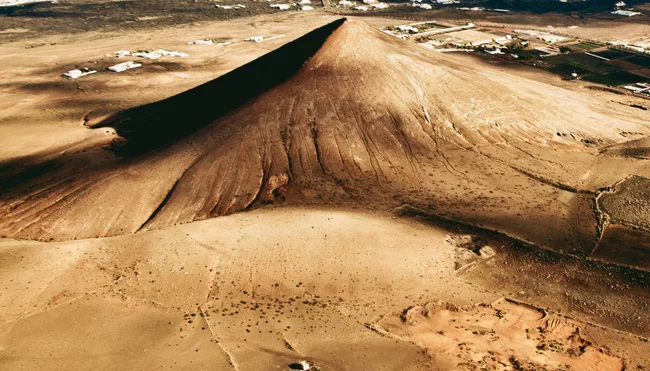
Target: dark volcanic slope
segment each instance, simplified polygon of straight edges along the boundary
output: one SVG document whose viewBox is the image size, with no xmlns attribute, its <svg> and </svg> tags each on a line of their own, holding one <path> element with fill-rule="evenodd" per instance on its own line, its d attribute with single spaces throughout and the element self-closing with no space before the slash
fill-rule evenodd
<svg viewBox="0 0 650 371">
<path fill-rule="evenodd" d="M 459 57 L 433 53 L 409 42 L 398 40 L 358 22 L 335 23 L 306 36 L 265 58 L 274 64 L 256 63 L 166 101 L 130 110 L 95 125 L 113 125 L 125 137 L 128 156 L 100 158 L 103 152 L 66 156 L 7 182 L 0 204 L 0 231 L 7 236 L 43 239 L 64 239 L 123 234 L 237 212 L 266 203 L 351 205 L 385 210 L 407 203 L 434 213 L 504 231 L 545 246 L 583 254 L 589 253 L 598 239 L 597 218 L 594 212 L 594 192 L 630 174 L 648 172 L 639 160 L 599 154 L 598 147 L 626 141 L 648 135 L 648 113 L 524 78 Z"/>
</svg>

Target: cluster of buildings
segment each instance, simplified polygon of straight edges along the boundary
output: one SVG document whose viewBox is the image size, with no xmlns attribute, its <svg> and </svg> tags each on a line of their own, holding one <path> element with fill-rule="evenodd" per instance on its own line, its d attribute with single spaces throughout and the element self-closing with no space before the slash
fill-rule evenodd
<svg viewBox="0 0 650 371">
<path fill-rule="evenodd" d="M 301 0 L 298 4 L 280 3 L 273 3 L 268 5 L 271 7 L 280 10 L 290 10 L 293 6 L 297 6 L 300 10 L 305 11 L 314 10 L 314 8 L 308 4 L 311 4 L 311 0 Z M 228 10 L 231 9 L 239 9 L 246 8 L 246 6 L 242 4 L 237 4 L 235 5 L 215 5 L 216 8 Z M 272 0 L 266 0 L 270 2 Z"/>
<path fill-rule="evenodd" d="M 337 8 L 344 7 L 348 7 L 354 10 L 362 11 L 366 11 L 374 9 L 384 9 L 388 8 L 388 5 L 382 2 L 378 2 L 377 0 L 363 0 L 363 5 L 358 5 L 355 1 L 345 0 L 340 0 L 338 3 Z"/>
<path fill-rule="evenodd" d="M 432 6 L 428 4 L 424 4 L 420 1 L 413 1 L 412 4 L 413 7 L 416 7 L 427 10 L 431 10 L 432 8 Z"/>
<path fill-rule="evenodd" d="M 481 7 L 462 7 L 457 9 L 464 11 L 484 11 L 495 12 L 506 13 L 511 11 L 507 9 L 488 9 Z"/>
<path fill-rule="evenodd" d="M 121 50 L 117 51 L 112 54 L 108 54 L 107 57 L 111 57 L 111 56 L 119 58 L 128 57 L 136 57 L 153 60 L 158 59 L 164 56 L 181 57 L 186 57 L 190 55 L 182 52 L 170 51 L 163 49 L 159 49 L 150 52 L 146 51 L 142 51 L 132 52 L 128 50 Z M 108 67 L 107 69 L 112 72 L 123 72 L 132 69 L 142 67 L 143 64 L 132 61 L 127 61 Z M 62 75 L 70 79 L 75 79 L 95 73 L 98 71 L 87 68 L 78 69 L 70 70 Z M 198 40 L 195 42 L 191 42 L 187 44 L 198 43 L 208 43 L 206 39 L 202 41 Z"/>
<path fill-rule="evenodd" d="M 640 15 L 643 13 L 627 10 L 620 9 L 627 6 L 625 2 L 624 1 L 620 1 L 615 4 L 615 6 L 616 10 L 612 11 L 611 14 L 616 15 L 628 17 L 637 16 L 635 15 Z"/>
<path fill-rule="evenodd" d="M 630 43 L 622 41 L 618 41 L 608 42 L 609 45 L 616 47 L 633 51 L 639 53 L 646 54 L 650 54 L 650 40 L 640 41 L 641 42 Z"/>
<path fill-rule="evenodd" d="M 373 9 L 384 9 L 388 8 L 388 5 L 384 3 L 380 2 L 376 0 L 363 0 L 364 5 L 357 6 L 352 9 L 362 11 L 367 11 Z"/>
<path fill-rule="evenodd" d="M 638 83 L 634 85 L 629 85 L 623 86 L 623 88 L 636 94 L 647 95 L 645 96 L 650 96 L 650 84 L 648 83 Z"/>
<path fill-rule="evenodd" d="M 215 42 L 214 40 L 210 39 L 204 39 L 202 40 L 198 40 L 187 42 L 188 45 L 209 45 L 226 46 L 232 44 L 231 42 Z"/>
<path fill-rule="evenodd" d="M 270 7 L 275 8 L 279 10 L 290 10 L 293 6 L 297 6 L 303 11 L 307 11 L 314 10 L 314 8 L 310 5 L 308 4 L 311 4 L 311 0 L 302 0 L 297 4 L 290 4 L 286 3 L 278 4 L 276 3 L 270 4 Z M 271 0 L 266 0 L 269 1 Z"/>
<path fill-rule="evenodd" d="M 189 56 L 187 53 L 173 52 L 165 50 L 159 49 L 161 50 L 156 50 L 149 52 L 145 51 L 141 51 L 133 52 L 126 50 L 121 50 L 114 53 L 113 56 L 120 58 L 130 56 L 134 57 L 138 57 L 148 59 L 158 59 L 165 55 L 180 57 L 185 57 Z"/>
<path fill-rule="evenodd" d="M 270 37 L 266 38 L 263 36 L 254 36 L 246 39 L 243 41 L 255 42 L 259 43 L 260 42 L 271 40 L 287 36 L 283 34 L 279 35 L 273 35 Z"/>
<path fill-rule="evenodd" d="M 554 44 L 560 42 L 568 41 L 570 39 L 567 37 L 546 32 L 530 30 L 514 30 L 515 33 L 523 37 L 530 37 L 544 41 L 546 43 Z"/>
<path fill-rule="evenodd" d="M 611 13 L 611 14 L 616 15 L 630 17 L 638 15 L 640 15 L 643 13 L 633 11 L 621 10 L 620 9 L 612 12 Z"/>
<path fill-rule="evenodd" d="M 471 23 L 465 25 L 457 26 L 446 25 L 440 24 L 435 21 L 422 22 L 391 27 L 387 27 L 383 32 L 402 39 L 414 38 L 422 46 L 440 52 L 470 52 L 476 50 L 493 55 L 503 55 L 509 44 L 513 43 L 517 37 L 513 34 L 477 29 L 475 25 Z M 519 41 L 522 46 L 528 45 L 527 41 Z M 519 58 L 519 55 L 511 54 L 513 58 Z"/>
<path fill-rule="evenodd" d="M 417 37 L 424 36 L 430 36 L 442 34 L 453 33 L 453 32 L 467 30 L 475 27 L 475 25 L 471 23 L 464 26 L 455 27 L 451 27 L 440 25 L 435 21 L 429 21 L 427 22 L 422 22 L 405 25 L 401 25 L 385 29 L 384 32 L 396 37 L 403 39 L 407 39 L 411 36 Z"/>
<path fill-rule="evenodd" d="M 127 70 L 138 68 L 142 66 L 142 64 L 136 62 L 130 61 L 129 61 L 117 64 L 107 68 L 109 69 L 107 70 L 114 72 L 123 72 Z"/>
<path fill-rule="evenodd" d="M 114 53 L 113 56 L 120 58 L 130 56 L 134 57 L 138 57 L 148 59 L 158 59 L 164 56 L 181 57 L 187 57 L 190 55 L 182 52 L 170 51 L 162 49 L 158 49 L 150 52 L 144 51 L 133 52 L 126 50 L 121 50 Z"/>
<path fill-rule="evenodd" d="M 216 8 L 228 10 L 231 9 L 241 9 L 246 8 L 246 6 L 242 4 L 230 5 L 217 5 L 219 4 L 215 5 Z"/>
</svg>

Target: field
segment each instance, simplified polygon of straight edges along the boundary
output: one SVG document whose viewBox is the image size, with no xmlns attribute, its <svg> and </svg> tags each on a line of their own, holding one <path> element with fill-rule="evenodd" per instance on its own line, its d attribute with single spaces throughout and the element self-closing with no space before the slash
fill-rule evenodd
<svg viewBox="0 0 650 371">
<path fill-rule="evenodd" d="M 545 61 L 551 64 L 548 70 L 563 76 L 568 76 L 575 72 L 584 80 L 601 84 L 612 86 L 617 86 L 649 81 L 649 75 L 642 65 L 636 64 L 633 62 L 648 63 L 649 58 L 643 57 L 629 52 L 613 49 L 609 49 L 591 53 L 611 60 L 607 61 L 589 55 L 581 52 L 561 55 L 545 58 Z"/>
<path fill-rule="evenodd" d="M 629 52 L 613 49 L 609 49 L 601 51 L 593 52 L 591 53 L 608 59 L 614 59 L 623 58 L 627 57 L 634 56 L 634 54 Z"/>
<path fill-rule="evenodd" d="M 246 0 L 242 1 L 228 0 L 218 2 L 222 5 L 244 3 L 247 7 L 242 9 L 217 9 L 214 2 L 173 0 L 139 0 L 133 1 L 84 2 L 37 3 L 21 7 L 0 8 L 0 30 L 10 30 L 6 32 L 0 32 L 0 41 L 10 42 L 40 35 L 67 33 L 79 33 L 97 31 L 117 31 L 128 32 L 138 30 L 189 24 L 208 21 L 229 20 L 257 15 L 281 12 L 270 7 L 268 3 Z M 320 6 L 319 2 L 313 6 Z"/>
<path fill-rule="evenodd" d="M 622 71 L 612 73 L 599 75 L 600 74 L 593 74 L 583 77 L 585 80 L 602 84 L 614 86 L 618 86 L 626 84 L 631 84 L 639 82 L 645 82 L 649 79 L 641 76 Z"/>
<path fill-rule="evenodd" d="M 578 49 L 587 51 L 595 49 L 602 47 L 602 45 L 591 42 L 580 42 L 582 43 L 575 44 L 570 46 L 573 47 L 578 48 Z"/>
<path fill-rule="evenodd" d="M 425 23 L 412 25 L 418 29 L 418 33 L 420 33 L 432 30 L 439 29 L 449 28 L 450 27 L 436 22 L 429 22 Z"/>
<path fill-rule="evenodd" d="M 571 54 L 569 55 L 561 55 L 544 58 L 548 63 L 559 66 L 568 66 L 591 72 L 597 74 L 605 74 L 619 72 L 619 69 L 606 63 L 605 61 L 595 57 L 584 54 Z"/>
<path fill-rule="evenodd" d="M 650 57 L 646 57 L 637 55 L 624 59 L 628 62 L 633 63 L 640 66 L 646 67 L 650 67 Z"/>
<path fill-rule="evenodd" d="M 550 71 L 557 74 L 565 76 L 570 75 L 573 73 L 577 73 L 579 75 L 586 75 L 590 73 L 590 71 L 580 67 L 576 67 L 571 65 L 565 64 L 561 65 L 559 65 L 549 68 L 549 72 Z"/>
</svg>

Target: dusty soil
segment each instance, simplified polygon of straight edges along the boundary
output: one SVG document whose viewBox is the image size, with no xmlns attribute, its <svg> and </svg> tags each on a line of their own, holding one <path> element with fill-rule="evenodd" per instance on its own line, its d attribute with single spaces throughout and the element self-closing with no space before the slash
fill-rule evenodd
<svg viewBox="0 0 650 371">
<path fill-rule="evenodd" d="M 619 183 L 610 191 L 604 192 L 598 199 L 599 205 L 602 211 L 614 222 L 638 227 L 650 231 L 650 196 L 648 187 L 650 184 L 650 179 L 638 176 L 632 176 Z"/>
<path fill-rule="evenodd" d="M 650 258 L 650 234 L 646 231 L 634 229 L 624 225 L 612 224 L 607 226 L 598 245 L 593 253 L 594 257 L 600 259 L 630 266 L 637 266 L 650 271 L 650 265 L 647 263 Z"/>
<path fill-rule="evenodd" d="M 500 300 L 494 303 L 460 308 L 454 306 L 431 303 L 423 306 L 415 306 L 398 314 L 384 317 L 379 321 L 378 326 L 392 335 L 420 345 L 432 351 L 447 362 L 451 370 L 473 370 L 477 367 L 493 370 L 506 370 L 519 369 L 544 371 L 562 369 L 622 371 L 625 367 L 624 361 L 603 348 L 594 345 L 583 334 L 584 324 L 531 307 L 513 302 Z"/>
<path fill-rule="evenodd" d="M 289 364 L 307 358 L 323 370 L 362 369 L 437 369 L 434 362 L 416 346 L 384 337 L 363 326 L 374 318 L 423 299 L 438 297 L 464 304 L 495 299 L 495 295 L 472 286 L 455 277 L 445 233 L 434 229 L 423 230 L 411 222 L 392 219 L 388 216 L 332 210 L 276 209 L 235 215 L 132 236 L 46 244 L 3 239 L 1 248 L 2 276 L 0 360 L 3 369 L 65 368 L 76 369 L 162 367 L 202 369 L 204 362 L 211 362 L 218 369 L 287 369 Z"/>
<path fill-rule="evenodd" d="M 422 303 L 441 301 L 460 307 L 494 302 L 507 294 L 508 286 L 486 288 L 459 277 L 454 258 L 456 246 L 448 241 L 464 239 L 460 233 L 389 215 L 331 209 L 268 208 L 134 235 L 77 241 L 44 243 L 4 239 L 0 248 L 1 310 L 0 364 L 3 369 L 120 369 L 158 368 L 205 369 L 206 365 L 219 369 L 288 369 L 289 364 L 306 359 L 323 370 L 368 369 L 449 370 L 449 359 L 436 352 L 426 352 L 427 347 L 461 348 L 467 337 L 486 339 L 479 344 L 489 350 L 506 346 L 518 336 L 525 336 L 525 328 L 540 328 L 540 310 L 507 303 L 500 304 L 507 313 L 502 321 L 486 306 L 456 313 L 460 320 L 495 328 L 501 340 L 492 343 L 484 336 L 449 327 L 449 317 L 432 317 L 428 327 L 432 337 L 425 347 L 421 341 L 400 334 L 377 332 L 377 324 L 383 326 L 395 313 Z M 568 344 L 562 337 L 581 328 L 580 345 L 591 343 L 582 354 L 555 354 L 548 348 L 545 353 L 571 365 L 592 356 L 618 364 L 622 358 L 629 369 L 648 364 L 647 339 L 552 314 L 559 307 L 547 301 L 550 310 L 547 319 L 559 318 L 564 327 L 552 320 L 547 334 L 530 333 L 536 339 L 521 346 L 551 344 L 552 339 Z M 522 274 L 516 266 L 498 270 L 506 274 Z M 552 296 L 560 296 L 568 286 L 560 285 Z M 516 353 L 523 364 L 526 353 Z M 447 334 L 438 342 L 438 330 Z M 633 292 L 630 288 L 620 287 L 621 292 Z"/>
<path fill-rule="evenodd" d="M 121 1 L 92 1 L 64 0 L 53 3 L 45 2 L 16 7 L 0 8 L 0 22 L 2 30 L 0 41 L 9 42 L 48 35 L 67 34 L 80 34 L 91 31 L 128 33 L 140 30 L 150 30 L 179 25 L 193 24 L 198 26 L 202 22 L 238 19 L 263 14 L 279 13 L 267 3 L 247 0 L 241 1 L 219 1 L 221 5 L 245 4 L 247 8 L 237 9 L 217 9 L 213 1 L 155 0 Z"/>
</svg>

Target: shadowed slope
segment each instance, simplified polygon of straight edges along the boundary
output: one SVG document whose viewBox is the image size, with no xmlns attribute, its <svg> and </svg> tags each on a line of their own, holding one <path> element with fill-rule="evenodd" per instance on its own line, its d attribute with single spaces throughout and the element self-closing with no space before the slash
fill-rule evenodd
<svg viewBox="0 0 650 371">
<path fill-rule="evenodd" d="M 591 143 L 610 145 L 623 141 L 619 131 L 649 134 L 646 117 L 632 109 L 613 114 L 605 101 L 527 79 L 478 63 L 470 67 L 467 59 L 433 53 L 408 42 L 398 40 L 362 24 L 349 21 L 337 27 L 305 64 L 305 53 L 298 56 L 302 67 L 293 75 L 223 117 L 206 124 L 226 110 L 191 100 L 191 96 L 212 96 L 213 82 L 162 102 L 127 111 L 110 120 L 134 152 L 157 146 L 158 150 L 137 156 L 105 161 L 98 165 L 78 157 L 74 164 L 13 188 L 0 202 L 0 212 L 8 216 L 0 222 L 0 228 L 6 235 L 34 238 L 74 238 L 121 234 L 237 212 L 266 203 L 343 205 L 387 209 L 408 203 L 431 212 L 514 234 L 538 244 L 579 253 L 589 253 L 598 238 L 592 192 L 625 176 L 620 168 L 603 176 L 597 169 L 613 163 L 604 163 Z M 213 96 L 224 97 L 223 91 L 216 89 Z M 269 73 L 262 64 L 250 64 L 258 68 Z M 230 76 L 249 76 L 235 71 Z M 245 100 L 242 95 L 229 104 Z M 170 140 L 187 135 L 173 144 Z"/>
<path fill-rule="evenodd" d="M 346 19 L 339 19 L 314 31 L 214 80 L 172 97 L 153 103 L 127 110 L 114 115 L 97 123 L 87 122 L 90 127 L 112 127 L 127 141 L 120 149 L 128 153 L 140 153 L 176 140 L 217 119 L 295 74 L 301 67 L 321 46 L 336 28 L 342 24 Z"/>
</svg>

